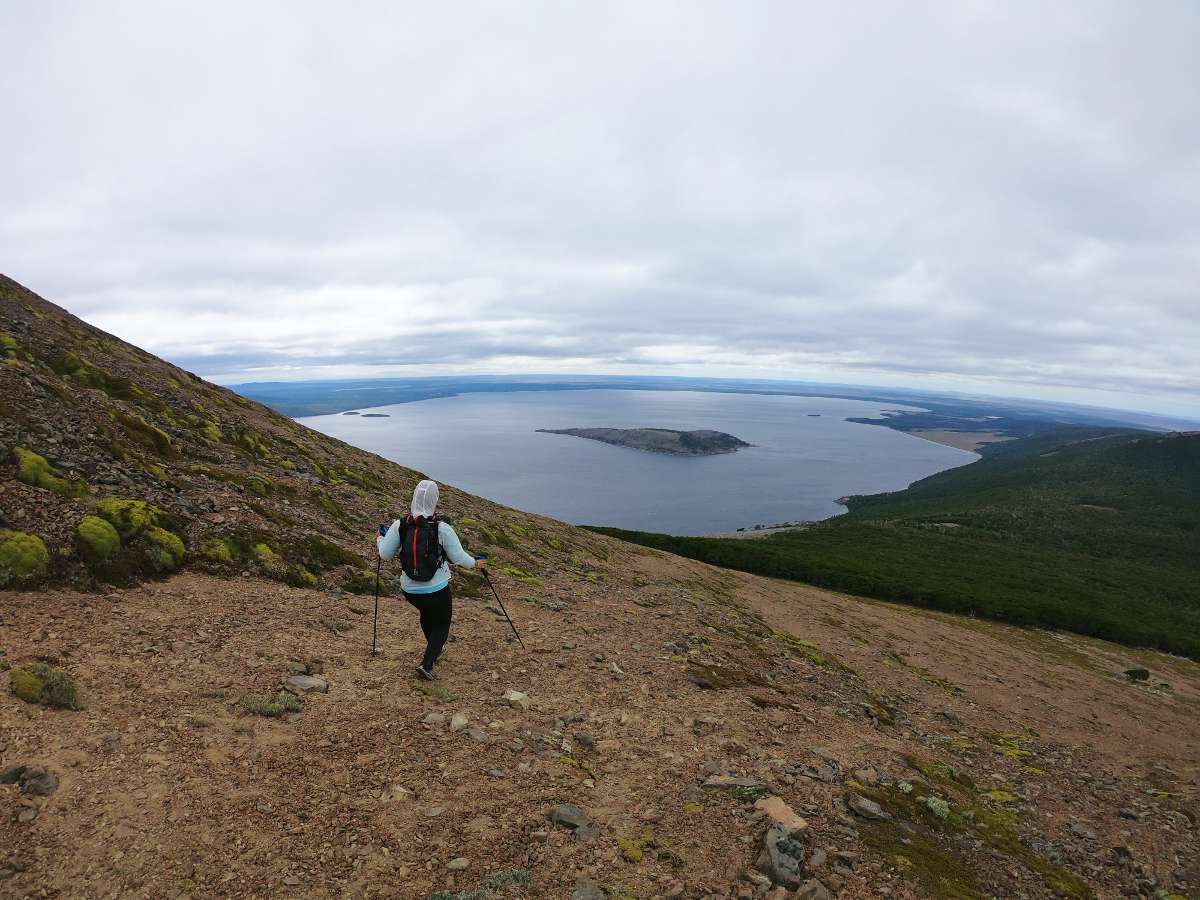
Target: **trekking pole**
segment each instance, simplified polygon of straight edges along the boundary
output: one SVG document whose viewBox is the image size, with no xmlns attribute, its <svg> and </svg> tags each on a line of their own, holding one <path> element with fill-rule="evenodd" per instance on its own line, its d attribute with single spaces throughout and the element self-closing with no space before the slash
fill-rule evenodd
<svg viewBox="0 0 1200 900">
<path fill-rule="evenodd" d="M 502 612 L 507 620 L 523 650 L 527 650 L 512 620 L 504 606 L 488 574 L 486 569 L 482 569 L 483 575 L 500 607 Z"/>
<path fill-rule="evenodd" d="M 377 641 L 378 618 L 382 557 L 377 553 L 377 565 L 374 616 L 371 656 L 378 656 Z"/>
</svg>

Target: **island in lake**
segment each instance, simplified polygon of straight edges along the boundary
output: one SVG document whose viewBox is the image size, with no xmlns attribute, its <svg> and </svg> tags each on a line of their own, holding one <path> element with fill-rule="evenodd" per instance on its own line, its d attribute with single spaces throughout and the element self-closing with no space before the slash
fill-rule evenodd
<svg viewBox="0 0 1200 900">
<path fill-rule="evenodd" d="M 685 456 L 703 456 L 734 452 L 739 448 L 753 446 L 732 435 L 714 430 L 698 430 L 684 431 L 656 428 L 622 429 L 609 428 L 575 428 L 571 429 L 537 429 L 542 433 L 571 435 L 615 445 L 653 452 Z"/>
</svg>

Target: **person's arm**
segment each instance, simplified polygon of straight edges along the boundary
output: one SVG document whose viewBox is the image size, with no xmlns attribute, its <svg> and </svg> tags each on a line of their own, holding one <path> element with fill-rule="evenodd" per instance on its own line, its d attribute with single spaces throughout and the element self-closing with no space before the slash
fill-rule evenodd
<svg viewBox="0 0 1200 900">
<path fill-rule="evenodd" d="M 449 560 L 464 568 L 481 568 L 481 560 L 477 560 L 463 549 L 459 538 L 453 527 L 445 522 L 439 522 L 439 536 L 443 550 Z"/>
<path fill-rule="evenodd" d="M 400 543 L 400 529 L 403 523 L 402 520 L 396 519 L 384 536 L 377 536 L 377 549 L 380 557 L 385 560 L 389 560 L 394 558 L 399 549 Z"/>
</svg>

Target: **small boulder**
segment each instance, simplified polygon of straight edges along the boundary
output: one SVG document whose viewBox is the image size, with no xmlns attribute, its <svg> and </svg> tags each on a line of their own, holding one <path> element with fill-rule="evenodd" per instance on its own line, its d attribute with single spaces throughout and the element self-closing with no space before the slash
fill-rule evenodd
<svg viewBox="0 0 1200 900">
<path fill-rule="evenodd" d="M 491 735 L 484 729 L 477 727 L 471 727 L 467 729 L 467 735 L 473 740 L 481 744 L 489 744 L 492 740 Z"/>
<path fill-rule="evenodd" d="M 468 716 L 462 712 L 455 712 L 450 720 L 450 730 L 455 733 L 462 730 L 468 726 L 469 722 Z"/>
<path fill-rule="evenodd" d="M 298 694 L 313 693 L 311 692 L 323 693 L 328 692 L 329 684 L 323 677 L 310 675 L 293 675 L 286 679 L 285 686 L 289 691 Z"/>
<path fill-rule="evenodd" d="M 798 834 L 779 823 L 773 823 L 768 829 L 764 837 L 762 849 L 756 863 L 756 868 L 774 884 L 790 888 L 800 887 L 803 874 L 804 847 L 798 838 Z"/>
<path fill-rule="evenodd" d="M 605 900 L 607 895 L 600 884 L 590 879 L 581 877 L 576 882 L 573 890 L 570 896 L 570 900 Z"/>
<path fill-rule="evenodd" d="M 21 795 L 49 797 L 59 786 L 59 782 L 54 773 L 41 766 L 19 765 L 0 772 L 0 784 L 18 784 Z"/>
<path fill-rule="evenodd" d="M 437 728 L 446 724 L 448 718 L 443 713 L 431 712 L 425 716 L 422 720 L 424 724 Z"/>
<path fill-rule="evenodd" d="M 528 710 L 530 704 L 530 700 L 527 694 L 511 689 L 506 691 L 503 697 L 506 704 L 513 708 L 523 711 Z"/>
<path fill-rule="evenodd" d="M 793 811 L 791 807 L 780 798 L 774 796 L 759 799 L 755 801 L 755 807 L 765 813 L 773 824 L 779 824 L 793 832 L 802 832 L 808 828 L 807 821 Z"/>
<path fill-rule="evenodd" d="M 804 881 L 792 896 L 796 900 L 833 900 L 833 896 L 821 881 L 814 879 L 809 879 Z"/>
<path fill-rule="evenodd" d="M 735 776 L 721 775 L 710 775 L 704 782 L 704 787 L 729 790 L 747 789 L 752 790 L 765 790 L 765 784 L 757 779 Z"/>
<path fill-rule="evenodd" d="M 1148 680 L 1150 676 L 1149 670 L 1142 668 L 1132 668 L 1127 670 L 1123 673 L 1128 680 L 1132 682 L 1143 682 Z"/>
<path fill-rule="evenodd" d="M 552 808 L 548 814 L 549 820 L 554 824 L 572 831 L 578 838 L 589 838 L 595 835 L 596 831 L 589 816 L 579 807 L 574 804 L 559 804 Z"/>
<path fill-rule="evenodd" d="M 470 861 L 468 858 L 459 856 L 447 863 L 447 869 L 453 871 L 461 871 L 466 869 L 470 866 Z"/>
<path fill-rule="evenodd" d="M 879 804 L 856 793 L 850 793 L 847 798 L 847 805 L 853 812 L 862 817 L 871 820 L 882 821 L 890 818 L 889 814 L 883 810 Z"/>
</svg>

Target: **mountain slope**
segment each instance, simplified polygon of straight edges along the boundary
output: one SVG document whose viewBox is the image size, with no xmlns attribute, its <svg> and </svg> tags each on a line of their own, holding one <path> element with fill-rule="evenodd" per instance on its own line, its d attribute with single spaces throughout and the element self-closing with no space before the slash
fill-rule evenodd
<svg viewBox="0 0 1200 900">
<path fill-rule="evenodd" d="M 706 539 L 601 531 L 712 563 L 950 611 L 983 615 L 1019 624 L 1059 628 L 1200 658 L 1200 434 L 1161 434 L 1090 428 L 1067 428 L 992 446 L 980 462 L 932 475 L 902 491 L 847 499 L 848 514 L 804 529 L 777 533 L 761 540 Z"/>
<path fill-rule="evenodd" d="M 371 658 L 371 598 L 355 596 L 375 522 L 399 505 L 418 474 L 311 432 L 93 329 L 8 281 L 0 294 L 2 437 L 11 458 L 0 473 L 0 503 L 9 545 L 40 541 L 47 553 L 11 554 L 8 589 L 1 593 L 0 737 L 0 893 L 13 896 L 326 897 L 783 897 L 755 867 L 774 830 L 755 801 L 770 795 L 808 820 L 771 848 L 803 866 L 804 897 L 1102 896 L 1196 890 L 1199 673 L 1195 664 L 1153 653 L 885 604 L 714 568 L 501 507 L 446 487 L 443 497 L 470 549 L 491 548 L 494 579 L 529 648 L 523 653 L 476 582 L 456 580 L 456 636 L 434 686 L 409 677 L 420 643 L 412 611 L 394 598 L 380 604 L 380 657 Z M 77 688 L 76 710 L 33 704 L 14 694 L 50 665 Z M 326 690 L 280 701 L 279 688 L 297 671 L 317 673 Z M 563 813 L 574 803 L 591 824 L 578 833 Z M 1145 668 L 1144 682 L 1120 673 Z"/>
</svg>

